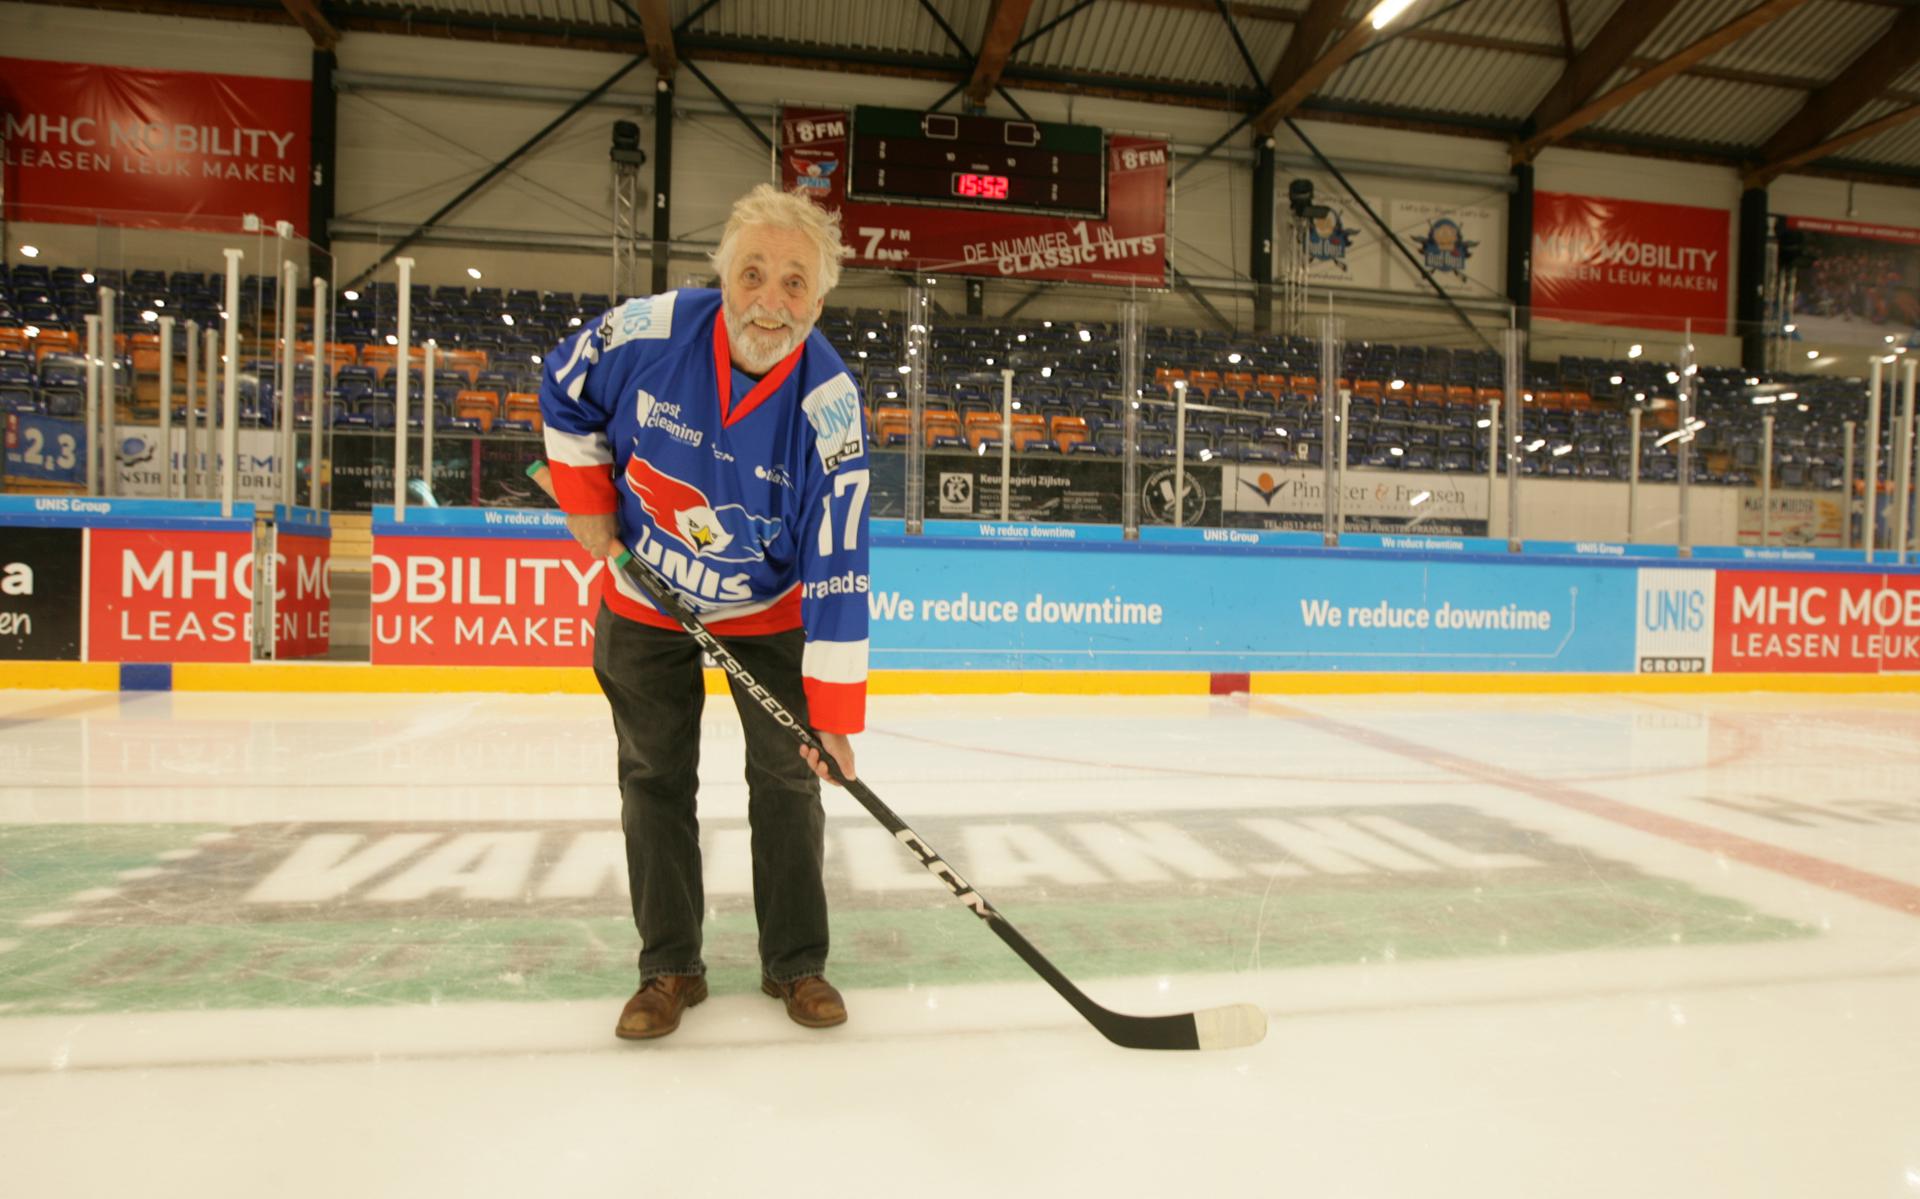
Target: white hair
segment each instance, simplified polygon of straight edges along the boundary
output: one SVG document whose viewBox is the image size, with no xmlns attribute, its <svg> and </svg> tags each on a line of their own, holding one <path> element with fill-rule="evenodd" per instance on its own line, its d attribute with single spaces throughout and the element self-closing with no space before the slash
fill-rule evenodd
<svg viewBox="0 0 1920 1199">
<path fill-rule="evenodd" d="M 817 298 L 824 298 L 838 283 L 842 259 L 852 253 L 841 241 L 839 215 L 816 206 L 799 191 L 783 192 L 772 185 L 762 183 L 734 203 L 718 246 L 710 255 L 710 260 L 723 285 L 729 280 L 731 262 L 739 233 L 748 226 L 764 226 L 803 233 L 818 251 L 820 258 Z"/>
</svg>

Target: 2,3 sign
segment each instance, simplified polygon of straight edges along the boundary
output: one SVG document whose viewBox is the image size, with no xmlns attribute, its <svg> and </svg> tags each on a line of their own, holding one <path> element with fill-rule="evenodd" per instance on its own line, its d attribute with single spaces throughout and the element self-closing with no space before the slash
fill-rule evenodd
<svg viewBox="0 0 1920 1199">
<path fill-rule="evenodd" d="M 84 425 L 77 420 L 36 413 L 7 413 L 6 422 L 6 475 L 11 478 L 66 483 L 84 483 L 85 437 Z"/>
</svg>

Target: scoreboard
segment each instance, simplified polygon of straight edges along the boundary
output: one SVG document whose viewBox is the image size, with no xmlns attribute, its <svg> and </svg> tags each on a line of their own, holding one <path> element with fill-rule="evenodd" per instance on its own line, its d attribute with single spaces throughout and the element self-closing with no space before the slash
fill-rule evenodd
<svg viewBox="0 0 1920 1199">
<path fill-rule="evenodd" d="M 784 107 L 780 111 L 775 169 L 778 185 L 838 215 L 852 267 L 1159 289 L 1167 287 L 1171 149 L 1164 137 L 1064 124 L 880 108 Z"/>
<path fill-rule="evenodd" d="M 1107 216 L 1107 158 L 1104 132 L 1097 127 L 865 106 L 853 110 L 847 195 L 853 199 L 1103 219 Z"/>
</svg>

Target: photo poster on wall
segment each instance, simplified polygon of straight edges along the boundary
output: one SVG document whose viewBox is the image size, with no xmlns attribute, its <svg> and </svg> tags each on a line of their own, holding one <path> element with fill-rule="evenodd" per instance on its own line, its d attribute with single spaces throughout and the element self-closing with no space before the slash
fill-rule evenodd
<svg viewBox="0 0 1920 1199">
<path fill-rule="evenodd" d="M 1906 346 L 1920 349 L 1920 229 L 1794 216 L 1784 218 L 1787 228 L 1801 235 L 1797 260 L 1789 268 L 1793 278 L 1792 311 L 1780 319 L 1795 326 L 1792 337 L 1813 347 L 1823 343 L 1869 346 Z"/>
<path fill-rule="evenodd" d="M 1400 245 L 1405 247 L 1439 287 L 1450 295 L 1469 298 L 1502 297 L 1505 289 L 1505 206 L 1490 196 L 1466 203 L 1441 198 L 1389 198 L 1383 215 Z M 1386 254 L 1386 286 L 1393 290 L 1431 293 L 1427 283 L 1404 255 L 1393 249 Z"/>
</svg>

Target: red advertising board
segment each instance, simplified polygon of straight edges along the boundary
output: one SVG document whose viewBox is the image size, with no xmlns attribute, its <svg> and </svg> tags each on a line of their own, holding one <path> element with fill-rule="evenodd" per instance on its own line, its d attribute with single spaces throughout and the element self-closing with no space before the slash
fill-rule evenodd
<svg viewBox="0 0 1920 1199">
<path fill-rule="evenodd" d="M 1725 333 L 1730 300 L 1730 212 L 1720 209 L 1546 192 L 1535 193 L 1531 270 L 1535 315 L 1589 323 L 1681 330 L 1689 320 L 1697 333 Z"/>
<path fill-rule="evenodd" d="M 1724 570 L 1716 572 L 1713 668 L 1715 672 L 1867 672 L 1920 670 L 1920 577 L 1894 575 Z"/>
<path fill-rule="evenodd" d="M 274 656 L 276 660 L 326 656 L 330 643 L 330 599 L 329 566 L 331 541 L 329 535 L 301 535 L 284 529 L 275 531 L 276 551 L 274 566 Z"/>
<path fill-rule="evenodd" d="M 1167 287 L 1167 190 L 1170 155 L 1166 141 L 1116 135 L 1107 137 L 1107 218 L 1098 220 L 846 199 L 850 114 L 844 110 L 786 109 L 782 112 L 779 169 L 783 189 L 802 188 L 818 205 L 840 212 L 843 238 L 852 251 L 851 265 L 881 269 L 907 267 L 932 272 L 1161 288 Z"/>
<path fill-rule="evenodd" d="M 287 219 L 304 236 L 308 206 L 310 83 L 303 80 L 128 68 L 0 57 L 0 133 L 4 134 L 5 207 L 8 220 L 169 227 L 232 228 L 239 217 L 252 212 L 270 223 Z"/>
<path fill-rule="evenodd" d="M 96 528 L 89 531 L 88 659 L 99 661 L 148 662 L 244 662 L 251 659 L 253 541 L 251 529 L 215 531 Z"/>
<path fill-rule="evenodd" d="M 447 665 L 590 666 L 602 564 L 570 540 L 536 538 L 465 538 L 404 535 L 377 537 L 371 561 L 372 661 L 376 664 Z"/>
</svg>

